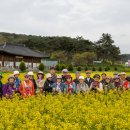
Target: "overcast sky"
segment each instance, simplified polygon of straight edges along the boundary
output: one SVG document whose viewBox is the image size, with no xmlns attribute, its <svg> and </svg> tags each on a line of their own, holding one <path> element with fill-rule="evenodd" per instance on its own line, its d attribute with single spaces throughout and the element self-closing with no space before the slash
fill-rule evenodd
<svg viewBox="0 0 130 130">
<path fill-rule="evenodd" d="M 72 36 L 70 37 L 82 36 L 92 41 L 96 41 L 100 38 L 102 33 L 109 33 L 111 34 L 116 45 L 120 47 L 122 53 L 130 53 L 130 0 L 0 0 L 0 31 L 3 32 L 19 33 L 46 36 Z"/>
</svg>

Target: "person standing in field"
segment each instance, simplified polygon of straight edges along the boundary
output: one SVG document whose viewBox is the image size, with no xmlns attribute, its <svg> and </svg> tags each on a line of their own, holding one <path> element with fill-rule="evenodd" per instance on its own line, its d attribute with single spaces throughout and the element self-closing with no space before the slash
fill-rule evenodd
<svg viewBox="0 0 130 130">
<path fill-rule="evenodd" d="M 90 89 L 90 87 L 91 85 L 94 80 L 95 79 L 91 78 L 91 71 L 89 70 L 87 70 L 86 73 L 85 83 L 87 84 Z"/>
<path fill-rule="evenodd" d="M 57 80 L 56 70 L 55 67 L 50 67 L 49 71 L 52 76 L 51 79 L 54 84 Z"/>
<path fill-rule="evenodd" d="M 75 72 L 75 77 L 76 77 L 73 81 L 75 82 L 76 86 L 78 86 L 76 85 L 80 83 L 79 82 L 80 72 L 78 71 Z"/>
<path fill-rule="evenodd" d="M 24 78 L 25 78 L 24 82 L 23 80 L 19 88 L 19 91 L 23 98 L 29 97 L 33 95 L 34 95 L 34 85 L 30 79 L 29 80 L 29 75 L 27 74 L 25 74 Z"/>
<path fill-rule="evenodd" d="M 63 69 L 62 72 L 62 82 L 65 83 L 66 81 L 66 76 L 69 75 L 69 71 L 67 69 Z"/>
<path fill-rule="evenodd" d="M 123 91 L 123 83 L 119 77 L 118 76 L 114 78 L 114 85 L 116 89 L 118 94 L 121 94 Z"/>
<path fill-rule="evenodd" d="M 91 85 L 90 87 L 90 91 L 91 90 L 95 92 L 99 92 L 103 91 L 103 85 L 100 81 L 100 75 L 99 74 L 95 74 L 93 78 L 94 78 L 94 80 Z"/>
<path fill-rule="evenodd" d="M 37 90 L 36 93 L 38 94 L 39 92 L 39 94 L 43 93 L 43 89 L 45 81 L 44 80 L 44 73 L 41 71 L 40 70 L 37 74 L 37 78 L 36 82 L 37 86 Z"/>
<path fill-rule="evenodd" d="M 84 80 L 85 80 L 84 76 L 79 76 L 79 84 L 77 84 L 76 89 L 76 93 L 80 93 L 85 94 L 89 91 L 89 87 L 88 86 L 85 82 Z"/>
<path fill-rule="evenodd" d="M 2 72 L 0 72 L 0 98 L 2 98 L 2 89 L 3 85 L 1 79 L 2 81 L 3 75 L 2 77 Z"/>
<path fill-rule="evenodd" d="M 126 82 L 125 80 L 123 87 L 124 85 L 125 90 L 130 90 L 130 76 L 127 76 L 126 78 Z"/>
<path fill-rule="evenodd" d="M 109 76 L 107 76 L 105 80 L 105 83 L 103 85 L 104 92 L 105 94 L 109 93 L 110 90 L 115 90 L 115 87 L 113 83 L 112 82 L 112 78 Z"/>
<path fill-rule="evenodd" d="M 57 80 L 55 84 L 54 82 L 52 86 L 53 88 L 53 93 L 56 94 L 63 94 L 64 93 L 65 85 L 66 84 L 62 83 L 62 76 L 58 75 L 57 76 Z"/>
<path fill-rule="evenodd" d="M 125 72 L 121 72 L 121 81 L 123 85 L 126 80 L 126 73 Z"/>
<path fill-rule="evenodd" d="M 15 79 L 14 75 L 10 75 L 8 79 L 8 81 L 5 85 L 4 84 L 2 89 L 3 95 L 3 96 L 7 98 L 8 99 L 12 99 L 14 94 L 16 90 Z"/>
<path fill-rule="evenodd" d="M 68 94 L 72 94 L 76 93 L 76 86 L 72 79 L 72 76 L 71 75 L 67 75 L 66 78 L 65 87 L 67 95 Z"/>
<path fill-rule="evenodd" d="M 106 73 L 102 73 L 101 76 L 102 78 L 101 82 L 104 86 L 105 83 L 107 74 Z"/>
<path fill-rule="evenodd" d="M 47 93 L 52 93 L 52 90 L 53 86 L 52 88 L 53 83 L 51 79 L 52 75 L 49 73 L 46 74 L 46 79 L 44 84 L 43 91 L 45 94 L 46 97 Z"/>
<path fill-rule="evenodd" d="M 34 91 L 35 93 L 37 89 L 37 85 L 36 82 L 34 78 L 34 73 L 31 71 L 29 71 L 28 74 L 29 78 L 32 82 L 34 86 Z"/>
<path fill-rule="evenodd" d="M 20 76 L 19 71 L 14 71 L 13 76 L 14 74 L 15 79 L 16 91 L 17 92 L 18 92 L 21 82 L 20 78 L 19 80 L 19 74 Z"/>
</svg>

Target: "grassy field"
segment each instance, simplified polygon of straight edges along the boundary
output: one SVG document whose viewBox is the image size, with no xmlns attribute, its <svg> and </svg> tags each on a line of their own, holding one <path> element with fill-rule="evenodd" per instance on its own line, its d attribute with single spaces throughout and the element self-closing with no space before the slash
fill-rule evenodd
<svg viewBox="0 0 130 130">
<path fill-rule="evenodd" d="M 4 73 L 3 76 L 4 78 L 2 80 L 3 83 L 6 83 L 8 78 L 8 76 L 12 73 Z M 26 73 L 20 73 L 20 79 L 23 80 L 24 80 L 24 74 Z M 106 74 L 112 77 L 113 77 L 113 72 L 105 72 Z M 104 72 L 92 72 L 92 78 L 94 74 L 99 73 L 97 74 L 102 74 Z M 86 76 L 85 72 L 81 72 L 82 77 L 83 76 Z M 69 73 L 72 75 L 73 79 L 75 78 L 75 74 L 73 73 Z M 35 72 L 34 77 L 36 80 L 36 74 Z M 130 72 L 128 72 L 127 75 L 130 75 Z M 61 73 L 57 73 L 60 75 L 61 75 Z"/>
</svg>

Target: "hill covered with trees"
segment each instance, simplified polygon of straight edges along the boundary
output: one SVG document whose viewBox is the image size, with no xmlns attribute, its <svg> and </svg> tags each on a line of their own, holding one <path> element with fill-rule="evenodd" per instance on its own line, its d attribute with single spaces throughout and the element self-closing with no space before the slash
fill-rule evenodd
<svg viewBox="0 0 130 130">
<path fill-rule="evenodd" d="M 120 58 L 119 53 L 120 55 L 120 48 L 116 46 L 115 45 L 111 35 L 109 34 L 102 34 L 101 38 L 98 41 L 94 42 L 91 41 L 78 36 L 78 37 L 75 38 L 67 37 L 62 36 L 64 37 L 55 36 L 51 37 L 47 36 L 37 36 L 20 34 L 8 33 L 2 33 L 1 31 L 0 36 L 0 43 L 7 42 L 7 43 L 24 44 L 28 47 L 33 49 L 35 50 L 39 50 L 39 51 L 48 53 L 51 55 L 51 59 L 61 60 L 59 61 L 62 63 L 72 63 L 72 62 L 77 65 L 90 64 L 94 61 L 92 60 L 102 60 L 105 62 L 110 62 L 114 64 L 114 62 L 119 60 Z"/>
</svg>

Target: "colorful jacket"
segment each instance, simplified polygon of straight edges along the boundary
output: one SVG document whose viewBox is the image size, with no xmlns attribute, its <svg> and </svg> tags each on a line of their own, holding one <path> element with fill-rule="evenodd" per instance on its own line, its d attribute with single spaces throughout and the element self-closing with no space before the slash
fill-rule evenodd
<svg viewBox="0 0 130 130">
<path fill-rule="evenodd" d="M 7 84 L 3 85 L 2 92 L 3 90 L 3 96 L 6 96 L 6 94 L 11 95 L 13 95 L 13 92 L 16 91 L 15 84 L 13 83 L 14 84 L 6 83 Z"/>
<path fill-rule="evenodd" d="M 55 82 L 57 83 L 53 83 L 52 88 L 53 86 L 53 91 L 57 91 L 57 92 L 61 91 L 63 94 L 65 89 L 65 84 L 63 83 L 59 83 Z"/>
<path fill-rule="evenodd" d="M 65 83 L 65 87 L 66 91 L 65 92 L 69 94 L 73 94 L 76 93 L 76 86 L 74 82 L 73 81 L 69 83 L 69 82 L 66 81 Z"/>
<path fill-rule="evenodd" d="M 25 97 L 29 95 L 34 95 L 34 86 L 32 82 L 32 81 L 29 80 L 28 82 L 24 81 L 22 82 L 19 88 L 19 91 L 24 98 L 25 95 Z"/>
<path fill-rule="evenodd" d="M 22 81 L 18 78 L 15 78 L 15 81 L 16 89 L 19 89 L 21 82 Z"/>
<path fill-rule="evenodd" d="M 86 92 L 85 93 L 89 91 L 89 88 L 87 84 L 85 83 L 81 84 L 79 83 L 76 87 L 76 93 L 82 92 Z"/>
<path fill-rule="evenodd" d="M 124 82 L 124 87 L 126 90 L 130 89 L 130 83 L 127 81 Z"/>
</svg>

